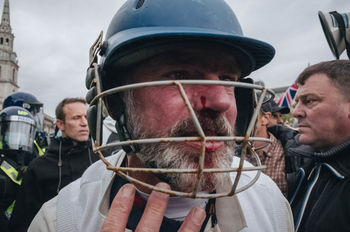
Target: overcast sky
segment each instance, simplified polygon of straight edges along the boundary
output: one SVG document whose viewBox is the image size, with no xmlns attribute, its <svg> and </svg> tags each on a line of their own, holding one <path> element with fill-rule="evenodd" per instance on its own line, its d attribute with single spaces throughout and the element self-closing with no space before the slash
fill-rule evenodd
<svg viewBox="0 0 350 232">
<path fill-rule="evenodd" d="M 12 30 L 15 36 L 14 45 L 14 50 L 17 54 L 20 66 L 18 75 L 20 91 L 30 92 L 43 102 L 45 113 L 54 116 L 54 110 L 59 101 L 66 97 L 85 97 L 85 76 L 88 63 L 88 51 L 91 45 L 101 30 L 106 31 L 109 23 L 115 12 L 125 0 L 10 0 L 10 19 Z M 320 10 L 326 12 L 336 10 L 341 13 L 350 11 L 350 0 L 228 0 L 241 24 L 245 36 L 265 41 L 273 45 L 276 50 L 276 55 L 272 62 L 250 76 L 255 80 L 263 80 L 266 86 L 270 88 L 290 85 L 296 77 L 307 65 L 334 59 L 324 36 L 317 13 Z M 0 0 L 2 10 L 4 0 Z M 347 59 L 344 53 L 340 58 Z"/>
</svg>

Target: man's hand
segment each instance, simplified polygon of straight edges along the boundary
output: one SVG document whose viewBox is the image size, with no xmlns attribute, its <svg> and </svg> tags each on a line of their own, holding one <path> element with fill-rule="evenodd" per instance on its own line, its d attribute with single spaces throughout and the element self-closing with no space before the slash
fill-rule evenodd
<svg viewBox="0 0 350 232">
<path fill-rule="evenodd" d="M 135 193 L 135 187 L 131 184 L 125 184 L 119 191 L 113 201 L 111 207 L 102 227 L 101 232 L 124 232 L 126 227 L 127 221 L 133 205 Z M 142 217 L 135 231 L 159 231 L 166 210 L 169 197 L 168 195 L 160 192 L 152 191 L 152 192 L 148 200 Z M 183 232 L 192 232 L 199 231 L 206 216 L 205 210 L 200 207 L 194 207 L 186 217 L 179 230 Z M 171 188 L 166 183 L 160 183 L 156 186 L 164 188 Z"/>
</svg>

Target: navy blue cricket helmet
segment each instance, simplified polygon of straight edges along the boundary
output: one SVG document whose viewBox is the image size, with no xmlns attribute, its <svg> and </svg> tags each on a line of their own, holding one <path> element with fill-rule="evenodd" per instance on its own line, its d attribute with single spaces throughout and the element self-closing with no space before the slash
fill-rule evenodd
<svg viewBox="0 0 350 232">
<path fill-rule="evenodd" d="M 235 58 L 240 69 L 241 77 L 239 81 L 247 83 L 240 83 L 250 88 L 235 88 L 237 108 L 236 135 L 242 135 L 247 137 L 245 132 L 254 108 L 253 88 L 258 88 L 252 85 L 252 80 L 248 78 L 242 78 L 270 62 L 275 53 L 274 48 L 267 43 L 244 36 L 239 22 L 230 6 L 223 0 L 127 0 L 117 12 L 110 23 L 103 44 L 101 34 L 90 50 L 90 65 L 87 72 L 86 86 L 89 90 L 86 97 L 87 101 L 90 105 L 88 112 L 89 125 L 92 136 L 97 142 L 97 146 L 101 144 L 102 112 L 102 97 L 111 117 L 116 120 L 118 132 L 125 153 L 135 153 L 139 151 L 137 139 L 128 130 L 128 120 L 125 111 L 126 107 L 121 93 L 116 94 L 115 88 L 128 83 L 121 78 L 127 78 L 125 74 L 135 65 L 147 59 L 173 50 L 184 44 L 199 44 L 205 52 L 206 46 L 217 45 L 225 48 L 227 52 L 232 54 Z M 97 58 L 101 58 L 99 63 Z M 232 190 L 229 194 L 233 194 Z"/>
<path fill-rule="evenodd" d="M 258 69 L 268 63 L 273 58 L 275 51 L 272 46 L 264 42 L 250 38 L 244 36 L 239 22 L 230 6 L 223 0 L 175 0 L 129 0 L 123 5 L 115 15 L 109 25 L 104 46 L 105 51 L 101 54 L 103 59 L 102 64 L 103 68 L 112 64 L 118 67 L 125 67 L 164 51 L 169 43 L 173 43 L 180 40 L 202 41 L 227 45 L 238 58 L 238 62 L 242 72 L 242 77 L 249 75 L 253 71 Z"/>
<path fill-rule="evenodd" d="M 251 72 L 260 68 L 270 62 L 275 53 L 274 48 L 268 43 L 244 36 L 240 24 L 233 11 L 225 0 L 128 0 L 118 10 L 110 22 L 100 53 L 101 59 L 99 65 L 99 69 L 102 92 L 115 87 L 120 78 L 119 71 L 125 70 L 141 61 L 173 49 L 174 45 L 183 42 L 203 42 L 203 44 L 217 44 L 225 46 L 234 54 L 241 72 L 241 78 L 248 76 Z M 119 122 L 123 112 L 122 102 L 110 95 L 104 98 L 105 104 L 111 116 Z M 85 86 L 90 89 L 94 77 L 93 68 L 89 68 Z M 95 90 L 91 96 L 87 96 L 87 103 L 95 94 Z"/>
<path fill-rule="evenodd" d="M 231 50 L 236 58 L 241 71 L 241 77 L 248 76 L 252 71 L 256 70 L 270 62 L 276 52 L 270 44 L 244 36 L 239 22 L 230 6 L 223 0 L 149 0 L 128 0 L 116 13 L 109 25 L 103 45 L 100 53 L 101 57 L 100 68 L 101 73 L 102 91 L 115 87 L 116 81 L 111 79 L 119 78 L 115 70 L 121 70 L 126 69 L 132 65 L 151 57 L 164 52 L 173 47 L 174 43 L 179 43 L 189 41 L 218 44 L 227 46 L 228 50 Z M 112 117 L 118 119 L 119 115 L 114 114 L 115 109 L 109 109 L 117 104 L 108 95 L 105 99 L 106 106 Z"/>
</svg>

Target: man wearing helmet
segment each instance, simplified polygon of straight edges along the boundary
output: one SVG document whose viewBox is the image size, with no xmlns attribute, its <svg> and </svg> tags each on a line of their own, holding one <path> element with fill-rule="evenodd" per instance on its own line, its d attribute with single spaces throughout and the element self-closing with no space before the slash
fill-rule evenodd
<svg viewBox="0 0 350 232">
<path fill-rule="evenodd" d="M 43 121 L 44 123 L 43 103 L 38 100 L 35 96 L 29 93 L 23 92 L 14 92 L 5 98 L 3 105 L 3 109 L 4 109 L 10 106 L 17 106 L 22 107 L 29 111 L 33 115 L 36 125 L 37 131 L 36 129 L 36 134 L 34 142 L 34 156 L 40 156 L 44 154 L 45 148 L 48 144 L 46 136 L 46 132 L 44 132 L 44 128 Z"/>
<path fill-rule="evenodd" d="M 14 204 L 17 193 L 22 181 L 22 174 L 32 157 L 33 147 L 33 142 L 35 134 L 35 122 L 33 116 L 26 109 L 15 106 L 4 108 L 0 113 L 0 197 L 0 227 L 2 231 L 10 231 L 8 227 L 9 220 L 12 214 Z"/>
<path fill-rule="evenodd" d="M 245 37 L 233 12 L 225 1 L 167 0 L 129 0 L 118 11 L 111 22 L 103 45 L 97 41 L 101 62 L 97 66 L 97 53 L 92 49 L 86 83 L 89 90 L 87 99 L 91 107 L 88 114 L 90 128 L 98 146 L 101 141 L 101 104 L 102 96 L 111 117 L 117 121 L 117 128 L 121 141 L 114 144 L 123 146 L 123 150 L 117 154 L 95 164 L 85 172 L 81 179 L 64 188 L 57 197 L 44 204 L 30 226 L 29 231 L 100 231 L 128 231 L 133 230 L 160 231 L 293 231 L 288 203 L 273 181 L 262 173 L 256 184 L 250 186 L 255 180 L 260 170 L 234 156 L 235 141 L 241 141 L 246 148 L 250 132 L 245 138 L 235 135 L 247 135 L 241 131 L 247 128 L 248 119 L 252 114 L 252 90 L 248 88 L 264 89 L 247 83 L 242 78 L 269 62 L 274 54 L 274 49 L 266 43 Z M 98 151 L 108 147 L 102 146 L 94 149 Z M 241 169 L 253 171 L 241 173 Z M 110 170 L 117 171 L 117 176 Z M 106 163 L 109 170 L 104 169 Z"/>
</svg>

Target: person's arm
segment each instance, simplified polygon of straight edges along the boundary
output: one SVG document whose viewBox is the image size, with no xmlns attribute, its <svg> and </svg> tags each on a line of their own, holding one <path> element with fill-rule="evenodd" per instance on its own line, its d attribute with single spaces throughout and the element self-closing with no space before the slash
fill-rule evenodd
<svg viewBox="0 0 350 232">
<path fill-rule="evenodd" d="M 124 232 L 125 230 L 129 215 L 131 211 L 134 199 L 135 189 L 132 184 L 125 184 L 119 191 L 114 199 L 108 214 L 102 227 L 101 232 Z M 142 217 L 135 231 L 159 231 L 167 206 L 169 195 L 162 193 L 153 191 L 148 199 L 147 204 Z M 189 213 L 180 227 L 179 231 L 193 232 L 200 231 L 201 226 L 206 216 L 205 210 L 199 207 L 194 207 Z M 161 183 L 156 186 L 166 188 L 170 188 L 166 183 Z"/>
<path fill-rule="evenodd" d="M 26 231 L 30 223 L 37 212 L 41 206 L 39 202 L 39 189 L 37 185 L 37 179 L 35 174 L 31 168 L 28 168 L 23 178 L 22 183 L 18 191 L 15 204 L 10 221 L 10 226 L 13 231 L 19 232 Z"/>
</svg>

